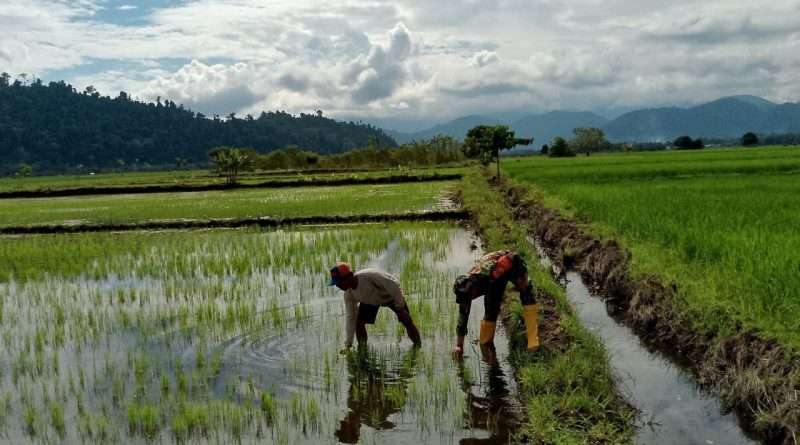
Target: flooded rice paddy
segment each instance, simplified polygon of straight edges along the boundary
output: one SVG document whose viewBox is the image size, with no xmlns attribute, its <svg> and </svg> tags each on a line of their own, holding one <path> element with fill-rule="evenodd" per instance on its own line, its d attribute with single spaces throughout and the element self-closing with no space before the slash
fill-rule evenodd
<svg viewBox="0 0 800 445">
<path fill-rule="evenodd" d="M 469 233 L 440 222 L 276 230 L 244 230 L 42 236 L 3 240 L 9 243 L 41 243 L 34 256 L 21 258 L 18 274 L 0 283 L 0 442 L 23 443 L 123 442 L 128 443 L 389 443 L 505 443 L 516 428 L 518 406 L 515 385 L 502 332 L 498 332 L 498 350 L 482 350 L 471 342 L 462 362 L 451 359 L 457 313 L 450 286 L 455 276 L 467 270 L 479 254 Z M 329 266 L 340 260 L 350 261 L 354 268 L 381 267 L 401 279 L 415 323 L 422 333 L 423 346 L 415 349 L 390 310 L 380 310 L 376 324 L 368 327 L 369 345 L 340 356 L 344 330 L 342 294 L 327 284 Z M 477 304 L 470 320 L 470 337 L 476 337 L 483 305 Z M 36 264 L 52 266 L 47 274 L 33 273 Z M 52 255 L 72 263 L 59 265 Z"/>
</svg>

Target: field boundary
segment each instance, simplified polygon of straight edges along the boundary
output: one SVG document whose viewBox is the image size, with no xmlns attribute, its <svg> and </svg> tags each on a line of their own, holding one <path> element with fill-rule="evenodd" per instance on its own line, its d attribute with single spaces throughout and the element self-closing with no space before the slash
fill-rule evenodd
<svg viewBox="0 0 800 445">
<path fill-rule="evenodd" d="M 701 385 L 719 394 L 726 408 L 737 413 L 745 429 L 761 437 L 768 443 L 795 443 L 800 427 L 800 395 L 796 386 L 800 357 L 797 352 L 782 345 L 774 338 L 765 338 L 760 332 L 743 328 L 728 338 L 695 323 L 681 301 L 676 283 L 665 284 L 659 276 L 635 278 L 629 273 L 631 254 L 615 241 L 597 239 L 579 229 L 576 223 L 532 197 L 527 187 L 500 179 L 493 182 L 517 219 L 531 221 L 536 227 L 536 235 L 545 247 L 557 255 L 556 263 L 562 268 L 575 269 L 594 284 L 607 301 L 615 306 L 619 318 L 649 344 L 669 353 L 685 363 Z"/>
<path fill-rule="evenodd" d="M 268 181 L 255 184 L 239 184 L 235 185 L 219 184 L 189 185 L 154 185 L 119 187 L 110 186 L 100 187 L 88 187 L 57 189 L 18 190 L 0 192 L 0 199 L 37 198 L 124 194 L 143 194 L 212 191 L 264 188 L 278 188 L 318 186 L 362 185 L 375 184 L 390 184 L 420 182 L 430 182 L 454 180 L 460 180 L 463 175 L 458 173 L 448 174 L 437 174 L 428 175 L 397 175 L 363 178 L 343 178 L 320 179 L 313 180 L 301 179 L 281 181 Z"/>
<path fill-rule="evenodd" d="M 0 228 L 0 235 L 49 234 L 120 231 L 165 230 L 227 228 L 236 228 L 252 226 L 263 227 L 275 227 L 296 225 L 366 223 L 401 221 L 430 221 L 461 220 L 469 218 L 469 213 L 464 210 L 438 210 L 392 214 L 315 216 L 301 217 L 273 218 L 264 217 L 256 218 L 198 220 L 166 220 L 127 224 L 90 224 L 4 227 Z"/>
<path fill-rule="evenodd" d="M 514 368 L 524 415 L 523 426 L 514 440 L 539 444 L 559 442 L 570 443 L 633 443 L 635 421 L 638 411 L 624 396 L 609 366 L 605 348 L 598 339 L 581 325 L 564 295 L 559 296 L 560 287 L 550 275 L 529 263 L 538 303 L 540 349 L 532 354 L 526 350 L 527 338 L 521 306 L 515 292 L 506 295 L 499 319 L 509 341 L 510 359 Z M 501 191 L 492 186 L 491 180 L 485 170 L 466 176 L 461 191 L 452 199 L 471 211 L 469 223 L 485 249 L 512 249 L 535 262 L 536 252 L 527 237 L 529 226 L 519 223 L 514 209 L 508 206 Z M 575 393 L 581 393 L 586 398 L 587 405 L 582 408 L 570 408 Z M 596 434 L 595 427 L 602 425 L 602 433 Z"/>
</svg>

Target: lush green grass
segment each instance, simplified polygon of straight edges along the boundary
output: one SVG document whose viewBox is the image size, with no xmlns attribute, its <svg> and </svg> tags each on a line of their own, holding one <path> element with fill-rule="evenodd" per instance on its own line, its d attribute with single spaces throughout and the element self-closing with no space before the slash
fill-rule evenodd
<svg viewBox="0 0 800 445">
<path fill-rule="evenodd" d="M 605 349 L 600 341 L 583 327 L 573 311 L 563 290 L 540 264 L 535 250 L 528 239 L 530 227 L 519 224 L 511 219 L 498 194 L 489 188 L 485 179 L 475 172 L 462 179 L 463 203 L 476 217 L 488 250 L 509 249 L 517 251 L 526 258 L 532 283 L 555 300 L 555 309 L 560 317 L 559 328 L 563 329 L 565 345 L 544 344 L 541 352 L 534 354 L 521 352 L 515 356 L 525 411 L 524 435 L 534 444 L 633 443 L 635 411 L 626 405 L 618 391 Z M 517 299 L 512 305 L 513 321 L 522 319 L 522 307 Z M 547 335 L 545 327 L 540 319 L 540 338 Z M 548 352 L 547 348 L 557 348 L 564 346 L 564 352 Z M 506 328 L 519 331 L 525 329 L 520 325 Z"/>
<path fill-rule="evenodd" d="M 39 176 L 20 178 L 0 178 L 0 192 L 19 191 L 54 190 L 79 188 L 157 186 L 224 184 L 224 178 L 205 170 L 192 170 L 188 171 L 107 173 L 97 174 Z M 466 170 L 462 167 L 447 167 L 427 169 L 400 168 L 366 171 L 347 171 L 324 173 L 290 173 L 278 171 L 270 172 L 245 172 L 240 175 L 240 182 L 244 184 L 256 184 L 273 181 L 294 181 L 299 180 L 311 182 L 330 180 L 376 178 L 397 175 L 416 175 L 459 174 Z"/>
<path fill-rule="evenodd" d="M 0 200 L 0 226 L 25 226 L 55 224 L 111 224 L 134 223 L 157 220 L 244 218 L 265 217 L 277 218 L 334 215 L 382 214 L 424 210 L 435 207 L 443 191 L 454 186 L 452 181 L 322 187 L 307 187 L 268 189 L 241 189 L 218 191 L 86 196 L 54 198 L 10 199 Z"/>
<path fill-rule="evenodd" d="M 107 173 L 96 174 L 36 176 L 20 178 L 0 178 L 0 191 L 41 190 L 51 190 L 84 187 L 115 187 L 152 185 L 221 183 L 223 179 L 202 170 L 193 170 L 189 171 L 155 172 Z"/>
<path fill-rule="evenodd" d="M 596 154 L 589 157 L 581 156 L 573 158 L 550 158 L 544 157 L 501 159 L 501 167 L 514 177 L 530 181 L 541 187 L 553 188 L 574 181 L 591 184 L 603 184 L 626 179 L 642 181 L 681 177 L 709 175 L 744 175 L 758 173 L 800 172 L 800 147 L 786 147 L 739 148 L 729 149 L 707 149 L 699 151 L 672 151 L 633 153 L 629 154 L 615 153 Z"/>
<path fill-rule="evenodd" d="M 654 274 L 679 284 L 680 293 L 699 324 L 730 333 L 737 319 L 793 345 L 800 345 L 800 233 L 797 216 L 800 210 L 800 147 L 780 147 L 774 148 L 707 150 L 696 152 L 668 152 L 625 155 L 621 154 L 563 159 L 533 158 L 503 163 L 504 170 L 513 178 L 532 184 L 544 194 L 545 202 L 571 215 L 591 221 L 589 230 L 602 236 L 619 239 L 633 251 L 635 273 Z"/>
</svg>

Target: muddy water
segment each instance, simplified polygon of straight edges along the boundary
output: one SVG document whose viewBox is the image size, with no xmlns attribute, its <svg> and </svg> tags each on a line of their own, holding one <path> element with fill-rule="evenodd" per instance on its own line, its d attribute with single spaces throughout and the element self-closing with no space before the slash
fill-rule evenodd
<svg viewBox="0 0 800 445">
<path fill-rule="evenodd" d="M 566 275 L 566 292 L 584 326 L 597 334 L 604 344 L 609 354 L 611 364 L 620 380 L 622 389 L 630 401 L 641 410 L 640 425 L 636 441 L 641 444 L 675 445 L 694 444 L 754 444 L 759 443 L 746 437 L 733 415 L 724 413 L 717 398 L 700 389 L 690 374 L 664 355 L 647 348 L 631 330 L 615 321 L 609 314 L 605 304 L 600 297 L 593 295 L 577 273 L 571 272 Z M 543 264 L 549 267 L 550 263 L 543 251 L 539 249 Z"/>
</svg>

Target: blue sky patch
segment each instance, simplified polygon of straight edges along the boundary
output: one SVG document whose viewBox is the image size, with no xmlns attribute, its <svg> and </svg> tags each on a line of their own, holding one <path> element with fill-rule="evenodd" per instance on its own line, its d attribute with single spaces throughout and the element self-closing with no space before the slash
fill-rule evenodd
<svg viewBox="0 0 800 445">
<path fill-rule="evenodd" d="M 150 16 L 154 10 L 172 7 L 183 3 L 183 1 L 177 0 L 106 0 L 100 5 L 104 8 L 99 10 L 92 16 L 86 17 L 81 19 L 91 21 L 108 23 L 123 26 L 142 26 L 150 23 Z"/>
</svg>

